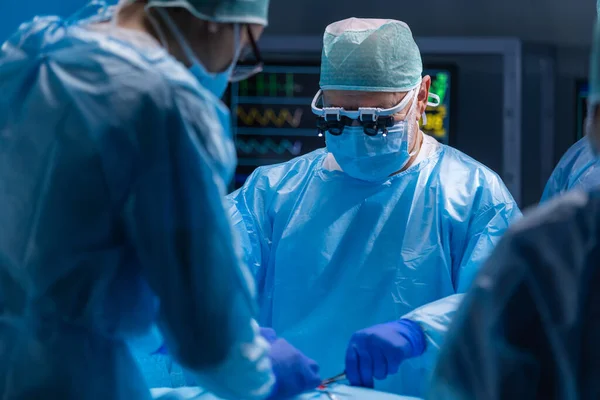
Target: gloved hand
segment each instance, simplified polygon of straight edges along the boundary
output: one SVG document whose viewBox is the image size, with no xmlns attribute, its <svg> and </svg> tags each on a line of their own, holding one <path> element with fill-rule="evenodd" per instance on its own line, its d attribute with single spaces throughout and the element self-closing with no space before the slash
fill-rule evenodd
<svg viewBox="0 0 600 400">
<path fill-rule="evenodd" d="M 272 363 L 273 372 L 275 376 L 276 381 L 273 389 L 267 400 L 286 399 L 316 388 L 322 381 L 319 375 L 319 368 L 315 361 L 311 360 L 283 339 L 278 339 L 274 330 L 269 328 L 260 328 L 261 335 L 271 344 L 270 358 Z"/>
<path fill-rule="evenodd" d="M 168 355 L 169 353 L 168 351 L 165 343 L 163 343 L 157 350 L 149 354 L 152 355 Z"/>
<path fill-rule="evenodd" d="M 397 373 L 400 365 L 405 359 L 421 355 L 425 349 L 425 336 L 420 326 L 415 322 L 405 319 L 376 325 L 354 333 L 347 348 L 345 374 L 351 385 L 374 388 L 374 378 L 380 380 L 385 379 L 388 375 Z"/>
</svg>

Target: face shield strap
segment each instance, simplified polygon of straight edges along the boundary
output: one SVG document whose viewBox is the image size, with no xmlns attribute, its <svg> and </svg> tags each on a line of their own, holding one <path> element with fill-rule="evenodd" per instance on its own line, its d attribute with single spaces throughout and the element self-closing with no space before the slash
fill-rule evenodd
<svg viewBox="0 0 600 400">
<path fill-rule="evenodd" d="M 345 126 L 349 126 L 358 120 L 363 127 L 365 135 L 373 136 L 377 135 L 380 130 L 386 136 L 387 130 L 395 124 L 394 115 L 406 108 L 413 99 L 415 94 L 420 86 L 420 83 L 413 89 L 394 107 L 385 109 L 381 108 L 362 107 L 357 110 L 346 110 L 340 107 L 325 107 L 319 108 L 318 104 L 323 104 L 323 93 L 320 89 L 312 100 L 311 107 L 312 111 L 317 117 L 317 122 L 318 136 L 322 136 L 327 131 L 333 135 L 341 135 Z"/>
</svg>

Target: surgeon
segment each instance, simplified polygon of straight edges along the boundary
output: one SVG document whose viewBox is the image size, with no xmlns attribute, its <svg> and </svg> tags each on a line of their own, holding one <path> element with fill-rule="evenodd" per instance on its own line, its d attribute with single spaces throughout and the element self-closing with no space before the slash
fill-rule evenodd
<svg viewBox="0 0 600 400">
<path fill-rule="evenodd" d="M 573 191 L 549 201 L 527 215 L 508 231 L 476 279 L 457 316 L 439 360 L 429 398 L 437 400 L 505 399 L 550 400 L 596 399 L 599 395 L 600 349 L 598 342 L 600 330 L 600 192 L 597 188 L 587 191 Z M 590 75 L 592 94 L 588 100 L 589 113 L 586 142 L 596 160 L 600 158 L 600 25 L 595 28 Z"/>
<path fill-rule="evenodd" d="M 319 92 L 312 103 L 320 131 L 325 137 L 326 147 L 284 163 L 258 168 L 241 188 L 229 196 L 235 227 L 257 282 L 261 326 L 271 327 L 319 364 L 324 378 L 344 372 L 349 383 L 410 396 L 423 394 L 446 331 L 460 300 L 484 261 L 511 222 L 521 213 L 501 179 L 488 168 L 453 148 L 441 144 L 421 132 L 418 125 L 429 101 L 430 76 L 423 76 L 421 56 L 408 25 L 395 20 L 351 18 L 330 24 L 324 33 Z"/>
<path fill-rule="evenodd" d="M 544 202 L 573 189 L 587 191 L 600 186 L 600 163 L 594 155 L 588 139 L 584 138 L 575 143 L 563 156 L 553 172 L 546 185 L 541 201 Z M 594 104 L 600 102 L 600 82 L 597 82 L 598 87 L 591 86 L 588 96 L 588 102 Z M 600 0 L 597 0 L 597 10 L 600 10 Z M 595 84 L 590 80 L 590 85 Z"/>
<path fill-rule="evenodd" d="M 564 155 L 553 172 L 545 188 L 542 198 L 542 203 L 561 194 L 574 189 L 583 190 L 590 190 L 600 186 L 600 163 L 594 155 L 589 143 L 589 139 L 584 138 L 572 146 Z"/>
<path fill-rule="evenodd" d="M 43 16 L 23 25 L 0 49 L 0 322 L 0 398 L 7 399 L 143 399 L 151 397 L 124 341 L 144 334 L 157 321 L 170 352 L 206 388 L 225 399 L 258 399 L 292 395 L 319 384 L 318 366 L 283 340 L 261 334 L 255 320 L 254 286 L 248 269 L 242 265 L 223 202 L 226 184 L 230 181 L 236 163 L 227 110 L 219 100 L 229 80 L 242 78 L 258 68 L 237 75 L 234 64 L 248 46 L 258 55 L 255 43 L 267 22 L 268 0 L 178 0 L 124 1 L 115 11 L 95 2 L 70 19 Z"/>
</svg>

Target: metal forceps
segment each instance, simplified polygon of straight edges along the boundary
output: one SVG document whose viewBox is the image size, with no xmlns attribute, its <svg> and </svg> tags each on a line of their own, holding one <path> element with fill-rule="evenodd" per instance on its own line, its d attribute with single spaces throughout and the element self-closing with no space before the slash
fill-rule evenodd
<svg viewBox="0 0 600 400">
<path fill-rule="evenodd" d="M 323 381 L 321 383 L 320 387 L 325 387 L 333 383 L 344 380 L 346 379 L 346 375 L 345 372 L 343 372 L 333 377 L 326 379 Z"/>
<path fill-rule="evenodd" d="M 337 398 L 331 393 L 327 390 L 327 386 L 333 383 L 346 379 L 346 375 L 344 371 L 343 373 L 337 375 L 333 377 L 326 379 L 325 380 L 321 382 L 320 386 L 318 387 L 322 392 L 326 394 L 329 399 L 330 400 L 337 400 Z"/>
</svg>

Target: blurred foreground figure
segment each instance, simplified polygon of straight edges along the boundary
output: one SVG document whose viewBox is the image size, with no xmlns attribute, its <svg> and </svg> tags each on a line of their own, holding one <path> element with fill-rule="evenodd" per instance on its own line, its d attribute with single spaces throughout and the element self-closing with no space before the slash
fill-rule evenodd
<svg viewBox="0 0 600 400">
<path fill-rule="evenodd" d="M 227 108 L 219 101 L 229 81 L 243 79 L 260 67 L 240 72 L 234 68 L 242 50 L 248 47 L 257 52 L 256 42 L 267 22 L 268 0 L 123 1 L 116 10 L 95 2 L 70 19 L 43 16 L 23 25 L 0 49 L 0 398 L 7 399 L 142 399 L 151 397 L 124 341 L 145 334 L 156 321 L 173 356 L 206 388 L 223 398 L 258 399 L 273 393 L 270 346 L 262 336 L 254 319 L 253 280 L 236 254 L 231 227 L 223 206 L 223 195 L 237 163 Z M 298 352 L 287 347 L 283 360 L 293 359 Z"/>
</svg>

